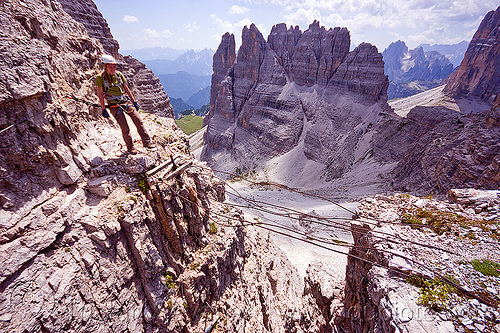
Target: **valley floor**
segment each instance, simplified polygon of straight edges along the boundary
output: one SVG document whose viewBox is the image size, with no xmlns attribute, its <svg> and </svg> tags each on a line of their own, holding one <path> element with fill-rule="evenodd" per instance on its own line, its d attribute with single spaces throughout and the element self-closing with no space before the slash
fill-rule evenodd
<svg viewBox="0 0 500 333">
<path fill-rule="evenodd" d="M 278 232 L 270 232 L 271 238 L 286 254 L 292 263 L 298 270 L 300 275 L 304 277 L 309 264 L 320 262 L 331 272 L 337 274 L 343 279 L 345 275 L 345 269 L 347 258 L 346 254 L 348 250 L 342 247 L 316 241 L 314 242 L 331 249 L 322 248 L 288 236 L 289 235 L 303 239 L 324 239 L 328 241 L 334 239 L 338 241 L 352 243 L 352 235 L 350 231 L 350 220 L 359 202 L 345 202 L 338 206 L 323 199 L 311 197 L 303 194 L 291 192 L 283 189 L 268 189 L 260 187 L 246 185 L 244 181 L 230 182 L 226 187 L 226 194 L 228 201 L 249 208 L 241 208 L 245 213 L 245 220 L 250 221 L 262 222 L 264 226 Z M 322 221 L 314 222 L 314 219 L 309 219 L 300 213 L 325 218 L 331 218 L 330 222 Z M 253 200 L 247 202 L 241 197 Z M 259 207 L 250 208 L 254 204 Z M 275 206 L 285 207 L 288 209 L 279 208 Z M 275 214 L 287 214 L 286 216 Z"/>
</svg>

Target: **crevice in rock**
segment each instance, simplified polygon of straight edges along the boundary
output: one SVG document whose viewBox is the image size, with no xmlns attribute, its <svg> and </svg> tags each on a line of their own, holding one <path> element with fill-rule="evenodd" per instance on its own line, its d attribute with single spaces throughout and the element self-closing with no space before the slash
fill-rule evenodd
<svg viewBox="0 0 500 333">
<path fill-rule="evenodd" d="M 268 310 L 266 304 L 266 300 L 263 294 L 262 290 L 262 286 L 259 285 L 258 289 L 259 297 L 263 319 L 263 323 L 266 330 L 271 331 L 269 324 L 269 317 Z"/>
</svg>

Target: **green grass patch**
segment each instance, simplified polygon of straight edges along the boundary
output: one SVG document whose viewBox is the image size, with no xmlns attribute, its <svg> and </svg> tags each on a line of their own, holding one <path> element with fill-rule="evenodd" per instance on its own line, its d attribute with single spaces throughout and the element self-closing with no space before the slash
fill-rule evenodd
<svg viewBox="0 0 500 333">
<path fill-rule="evenodd" d="M 454 232 L 456 236 L 460 236 L 462 238 L 468 238 L 472 240 L 476 240 L 476 236 L 474 232 L 470 230 L 461 236 L 459 228 L 468 229 L 475 227 L 481 228 L 484 232 L 489 233 L 490 238 L 500 239 L 500 233 L 496 226 L 498 222 L 494 221 L 490 221 L 469 219 L 451 212 L 440 211 L 436 210 L 427 210 L 419 208 L 420 209 L 410 209 L 403 212 L 401 218 L 401 223 L 408 225 L 414 229 L 419 229 L 423 227 L 429 228 L 437 234 L 441 235 L 447 233 Z"/>
<path fill-rule="evenodd" d="M 165 280 L 167 288 L 170 289 L 175 288 L 174 276 L 169 272 L 165 272 L 164 275 Z"/>
<path fill-rule="evenodd" d="M 175 120 L 177 125 L 182 131 L 188 135 L 189 135 L 201 129 L 203 125 L 203 117 L 192 115 L 187 115 L 180 119 Z"/>
<path fill-rule="evenodd" d="M 215 224 L 215 222 L 213 222 L 209 224 L 209 233 L 212 234 L 217 234 L 218 229 L 217 228 Z"/>
<path fill-rule="evenodd" d="M 449 299 L 451 294 L 457 292 L 456 288 L 439 279 L 425 279 L 416 275 L 412 275 L 407 278 L 407 282 L 420 288 L 420 296 L 418 302 L 420 304 L 431 308 L 436 311 L 444 311 L 447 307 L 447 302 Z M 458 284 L 458 281 L 452 277 L 447 277 L 453 282 Z"/>
<path fill-rule="evenodd" d="M 471 263 L 475 270 L 487 276 L 491 276 L 498 277 L 500 276 L 500 264 L 496 262 L 486 259 L 478 260 L 480 259 L 476 259 L 471 261 Z"/>
<path fill-rule="evenodd" d="M 137 181 L 137 185 L 140 191 L 146 194 L 150 187 L 146 176 L 142 174 L 138 174 L 136 177 Z"/>
<path fill-rule="evenodd" d="M 466 218 L 450 212 L 436 211 L 431 211 L 422 209 L 418 209 L 402 215 L 402 223 L 410 225 L 413 228 L 418 228 L 422 226 L 428 227 L 434 231 L 437 234 L 441 235 L 446 232 L 450 232 L 455 224 L 463 227 L 467 227 L 475 224 L 475 222 Z"/>
</svg>

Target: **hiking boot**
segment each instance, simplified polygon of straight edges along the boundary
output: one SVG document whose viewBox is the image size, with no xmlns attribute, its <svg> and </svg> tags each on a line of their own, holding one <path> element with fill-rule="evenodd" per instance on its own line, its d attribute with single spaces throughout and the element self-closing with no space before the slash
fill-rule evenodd
<svg viewBox="0 0 500 333">
<path fill-rule="evenodd" d="M 156 148 L 156 145 L 151 141 L 147 141 L 149 142 L 144 142 L 143 145 L 146 149 L 147 148 L 151 149 Z"/>
<path fill-rule="evenodd" d="M 130 154 L 134 155 L 138 153 L 137 149 L 134 147 L 129 147 L 131 148 L 127 148 L 127 150 Z"/>
</svg>

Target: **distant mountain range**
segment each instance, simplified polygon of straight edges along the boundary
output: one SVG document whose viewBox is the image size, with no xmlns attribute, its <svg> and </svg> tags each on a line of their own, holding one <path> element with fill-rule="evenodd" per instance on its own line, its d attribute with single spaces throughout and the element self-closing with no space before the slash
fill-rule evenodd
<svg viewBox="0 0 500 333">
<path fill-rule="evenodd" d="M 168 74 L 158 75 L 159 79 L 165 90 L 171 99 L 182 99 L 182 103 L 179 101 L 172 103 L 176 116 L 182 111 L 189 109 L 196 109 L 209 103 L 210 95 L 211 75 L 205 75 L 203 76 L 195 75 L 182 71 L 172 74 Z"/>
<path fill-rule="evenodd" d="M 383 52 L 384 64 L 384 72 L 389 77 L 388 99 L 407 97 L 432 88 L 438 85 L 452 73 L 454 67 L 448 58 L 436 51 L 429 51 L 425 52 L 422 45 L 410 51 L 404 41 L 398 41 L 390 44 L 388 48 Z"/>
<path fill-rule="evenodd" d="M 130 55 L 135 58 L 143 62 L 149 60 L 157 59 L 170 60 L 174 60 L 187 51 L 188 50 L 183 50 L 168 48 L 155 47 L 153 48 L 148 48 L 129 50 L 119 50 L 124 55 Z"/>
<path fill-rule="evenodd" d="M 468 47 L 469 43 L 465 41 L 456 44 L 450 45 L 436 44 L 432 45 L 428 44 L 421 44 L 420 46 L 423 48 L 424 52 L 436 51 L 448 58 L 455 68 L 459 66 L 463 59 L 466 51 Z"/>
<path fill-rule="evenodd" d="M 152 70 L 156 75 L 169 74 L 174 74 L 180 71 L 187 72 L 191 74 L 203 76 L 204 75 L 212 75 L 212 61 L 214 50 L 206 49 L 198 52 L 191 50 L 185 52 L 174 60 L 164 59 L 144 60 L 144 62 L 148 68 Z"/>
<path fill-rule="evenodd" d="M 214 51 L 209 49 L 205 49 L 201 51 L 189 50 L 177 50 L 169 48 L 147 48 L 145 49 L 122 51 L 130 54 L 145 63 L 148 69 L 151 69 L 159 78 L 165 90 L 170 98 L 176 115 L 180 112 L 191 109 L 197 109 L 210 103 L 210 89 L 213 57 Z"/>
</svg>

